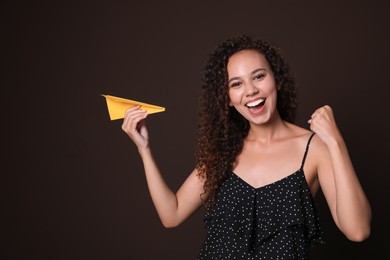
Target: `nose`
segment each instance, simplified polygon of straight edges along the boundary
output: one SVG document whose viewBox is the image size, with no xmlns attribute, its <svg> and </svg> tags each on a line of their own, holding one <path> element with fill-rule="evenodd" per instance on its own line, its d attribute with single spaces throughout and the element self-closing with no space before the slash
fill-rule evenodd
<svg viewBox="0 0 390 260">
<path fill-rule="evenodd" d="M 252 83 L 248 83 L 246 87 L 246 95 L 248 96 L 252 96 L 258 93 L 259 91 L 259 89 L 251 82 Z"/>
</svg>

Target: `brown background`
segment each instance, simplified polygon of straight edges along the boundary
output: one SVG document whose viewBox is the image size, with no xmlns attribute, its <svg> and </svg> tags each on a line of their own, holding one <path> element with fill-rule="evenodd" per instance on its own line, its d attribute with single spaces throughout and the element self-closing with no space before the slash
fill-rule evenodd
<svg viewBox="0 0 390 260">
<path fill-rule="evenodd" d="M 389 85 L 389 1 L 256 1 L 133 1 L 3 1 L 0 5 L 1 25 L 2 152 L 2 224 L 1 233 L 4 241 L 0 259 L 195 259 L 205 235 L 202 220 L 202 209 L 177 229 L 163 229 L 148 194 L 139 157 L 134 146 L 121 130 L 121 120 L 110 122 L 102 94 L 109 94 L 165 106 L 167 112 L 150 116 L 148 123 L 155 156 L 169 185 L 176 190 L 194 166 L 194 153 L 197 119 L 197 101 L 200 73 L 210 49 L 223 39 L 239 33 L 247 33 L 275 42 L 283 49 L 298 80 L 300 105 L 296 124 L 307 127 L 306 121 L 314 109 L 325 104 L 333 105 L 339 126 L 345 137 L 357 172 L 371 202 L 373 211 L 372 236 L 362 243 L 349 242 L 335 227 L 321 193 L 316 196 L 325 231 L 327 245 L 313 250 L 314 259 L 385 259 L 389 254 L 386 243 L 389 232 L 389 163 L 388 113 Z"/>
</svg>

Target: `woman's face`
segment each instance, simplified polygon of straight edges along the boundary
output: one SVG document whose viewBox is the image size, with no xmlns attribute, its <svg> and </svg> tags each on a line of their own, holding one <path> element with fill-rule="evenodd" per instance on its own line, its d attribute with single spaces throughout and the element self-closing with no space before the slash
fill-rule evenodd
<svg viewBox="0 0 390 260">
<path fill-rule="evenodd" d="M 272 71 L 265 57 L 255 50 L 244 50 L 238 52 L 231 56 L 227 64 L 228 82 L 228 92 L 230 100 L 230 106 L 234 106 L 238 112 L 252 124 L 263 124 L 268 122 L 276 115 L 278 115 L 276 107 L 277 95 L 277 89 L 275 79 Z"/>
</svg>

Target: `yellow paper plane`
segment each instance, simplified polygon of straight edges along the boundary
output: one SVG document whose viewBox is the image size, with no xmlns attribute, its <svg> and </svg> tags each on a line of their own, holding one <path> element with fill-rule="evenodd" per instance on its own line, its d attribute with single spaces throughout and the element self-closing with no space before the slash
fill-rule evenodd
<svg viewBox="0 0 390 260">
<path fill-rule="evenodd" d="M 148 114 L 151 114 L 165 111 L 165 108 L 160 106 L 153 105 L 137 101 L 122 98 L 109 95 L 102 95 L 106 100 L 107 105 L 109 114 L 111 120 L 114 120 L 124 118 L 125 113 L 126 109 L 127 109 L 133 106 L 139 105 L 141 109 L 146 110 Z"/>
</svg>

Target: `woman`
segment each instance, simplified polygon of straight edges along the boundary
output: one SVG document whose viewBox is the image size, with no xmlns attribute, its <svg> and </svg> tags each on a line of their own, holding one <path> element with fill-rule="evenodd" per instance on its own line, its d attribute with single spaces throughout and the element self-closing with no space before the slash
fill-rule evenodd
<svg viewBox="0 0 390 260">
<path fill-rule="evenodd" d="M 168 188 L 153 158 L 148 139 L 148 133 L 145 124 L 146 112 L 136 107 L 127 110 L 122 127 L 136 145 L 143 161 L 148 186 L 160 219 L 165 227 L 175 227 L 184 221 L 202 205 L 206 206 L 205 222 L 208 233 L 197 259 L 308 259 L 310 246 L 323 243 L 322 232 L 312 195 L 321 187 L 336 225 L 351 241 L 362 241 L 370 235 L 371 212 L 369 203 L 359 182 L 350 159 L 344 140 L 337 127 L 332 110 L 329 106 L 320 107 L 313 113 L 309 122 L 311 131 L 292 124 L 297 104 L 296 99 L 295 82 L 284 59 L 276 47 L 264 41 L 242 35 L 227 40 L 219 45 L 211 54 L 204 70 L 200 108 L 196 167 L 175 194 Z"/>
</svg>

